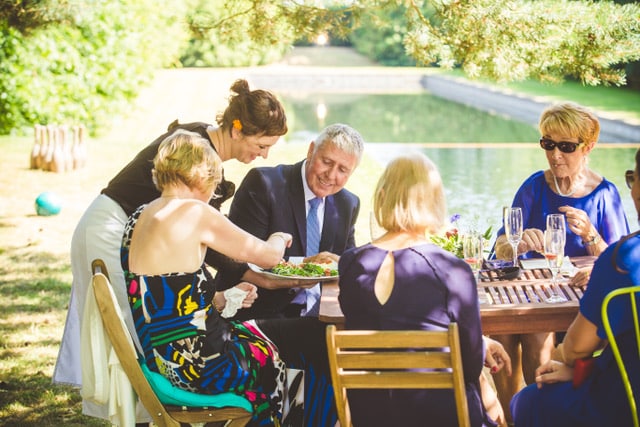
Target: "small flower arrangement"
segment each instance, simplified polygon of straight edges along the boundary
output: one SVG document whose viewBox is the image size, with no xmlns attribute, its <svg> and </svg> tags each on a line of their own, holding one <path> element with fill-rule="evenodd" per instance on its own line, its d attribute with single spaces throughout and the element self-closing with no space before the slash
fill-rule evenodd
<svg viewBox="0 0 640 427">
<path fill-rule="evenodd" d="M 445 231 L 444 235 L 434 235 L 430 236 L 431 241 L 438 246 L 462 259 L 464 257 L 463 250 L 463 241 L 462 236 L 459 231 L 459 227 L 458 223 L 461 217 L 459 214 L 454 214 L 449 221 L 453 226 Z M 485 244 L 484 246 L 487 247 L 492 235 L 492 228 L 490 225 L 482 234 Z"/>
<path fill-rule="evenodd" d="M 232 122 L 234 128 L 239 131 L 242 131 L 243 127 L 241 121 L 238 119 L 234 119 Z"/>
</svg>

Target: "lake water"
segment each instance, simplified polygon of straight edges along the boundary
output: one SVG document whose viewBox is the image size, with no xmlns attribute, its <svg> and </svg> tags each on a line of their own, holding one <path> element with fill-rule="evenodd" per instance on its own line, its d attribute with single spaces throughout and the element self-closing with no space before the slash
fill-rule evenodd
<svg viewBox="0 0 640 427">
<path fill-rule="evenodd" d="M 349 124 L 361 132 L 367 143 L 367 153 L 379 162 L 382 169 L 391 158 L 412 150 L 421 151 L 437 164 L 445 184 L 449 213 L 459 213 L 465 222 L 484 230 L 487 226 L 500 227 L 502 207 L 511 204 L 512 198 L 522 182 L 534 171 L 549 168 L 544 153 L 538 145 L 539 134 L 535 126 L 451 102 L 426 94 L 381 95 L 343 94 L 310 94 L 301 99 L 283 97 L 289 121 L 290 131 L 287 138 L 290 142 L 309 142 L 325 124 L 340 122 Z M 629 145 L 599 144 L 590 155 L 590 167 L 614 183 L 620 192 L 631 229 L 638 230 L 637 216 L 628 190 L 624 182 L 624 171 L 633 168 L 635 152 L 638 146 Z"/>
</svg>

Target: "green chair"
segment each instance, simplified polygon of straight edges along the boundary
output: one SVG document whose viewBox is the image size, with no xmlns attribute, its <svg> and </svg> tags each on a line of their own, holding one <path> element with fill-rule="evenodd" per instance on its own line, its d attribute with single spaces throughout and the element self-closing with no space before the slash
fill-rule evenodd
<svg viewBox="0 0 640 427">
<path fill-rule="evenodd" d="M 634 394 L 624 362 L 621 356 L 617 342 L 609 320 L 609 305 L 614 298 L 620 298 L 629 297 L 631 310 L 633 317 L 635 332 L 636 343 L 638 352 L 638 356 L 640 359 L 640 326 L 636 296 L 640 294 L 640 286 L 633 286 L 616 289 L 610 292 L 605 298 L 602 305 L 602 312 L 601 312 L 604 328 L 610 345 L 621 375 L 627 396 L 631 410 L 634 427 L 640 427 L 638 414 L 638 410 Z"/>
</svg>

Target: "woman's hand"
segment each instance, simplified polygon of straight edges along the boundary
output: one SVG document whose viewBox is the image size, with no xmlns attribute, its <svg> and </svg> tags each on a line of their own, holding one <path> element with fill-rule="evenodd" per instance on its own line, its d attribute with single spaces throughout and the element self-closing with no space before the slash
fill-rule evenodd
<svg viewBox="0 0 640 427">
<path fill-rule="evenodd" d="M 247 292 L 247 294 L 242 302 L 242 308 L 248 308 L 252 306 L 255 301 L 258 297 L 257 287 L 249 282 L 240 282 L 234 287 Z"/>
<path fill-rule="evenodd" d="M 538 388 L 541 388 L 543 384 L 550 384 L 560 382 L 571 381 L 573 378 L 573 368 L 568 366 L 561 362 L 554 360 L 550 360 L 536 369 L 535 374 L 535 378 Z"/>
<path fill-rule="evenodd" d="M 590 278 L 592 267 L 586 267 L 579 269 L 577 273 L 571 278 L 569 284 L 570 286 L 579 287 L 586 286 Z"/>
<path fill-rule="evenodd" d="M 292 240 L 292 235 L 288 233 L 282 232 L 276 232 L 271 234 L 267 240 L 268 241 L 272 241 L 275 239 L 281 239 L 284 243 L 284 247 L 287 248 L 291 246 Z"/>
<path fill-rule="evenodd" d="M 562 206 L 557 209 L 565 215 L 568 227 L 572 232 L 581 237 L 583 241 L 588 240 L 587 237 L 592 234 L 597 232 L 592 225 L 588 216 L 585 211 L 568 206 Z"/>
<path fill-rule="evenodd" d="M 544 252 L 544 234 L 541 230 L 534 228 L 530 228 L 524 230 L 522 239 L 518 247 L 519 254 L 524 253 L 531 251 L 542 253 Z"/>
<path fill-rule="evenodd" d="M 501 343 L 483 335 L 486 350 L 485 353 L 485 360 L 484 365 L 489 368 L 491 373 L 494 374 L 498 372 L 503 368 L 505 368 L 508 375 L 510 376 L 512 372 L 511 361 L 509 356 Z"/>
</svg>

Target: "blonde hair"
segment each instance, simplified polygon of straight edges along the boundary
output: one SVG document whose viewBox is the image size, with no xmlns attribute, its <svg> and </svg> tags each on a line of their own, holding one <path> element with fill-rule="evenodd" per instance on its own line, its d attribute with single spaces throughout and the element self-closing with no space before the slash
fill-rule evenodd
<svg viewBox="0 0 640 427">
<path fill-rule="evenodd" d="M 437 233 L 444 227 L 446 214 L 446 200 L 441 177 L 434 163 L 422 153 L 417 153 L 410 156 L 401 156 L 391 161 L 378 181 L 374 195 L 374 213 L 377 221 L 385 229 L 389 231 L 411 231 L 424 229 L 431 233 Z"/>
<path fill-rule="evenodd" d="M 582 106 L 572 102 L 564 102 L 549 106 L 543 111 L 539 120 L 539 130 L 542 136 L 547 136 L 554 133 L 557 133 L 577 138 L 580 143 L 585 143 L 587 147 L 591 147 L 597 143 L 600 131 L 600 124 L 598 119 L 593 112 Z"/>
<path fill-rule="evenodd" d="M 199 134 L 181 129 L 178 129 L 160 143 L 157 153 L 153 161 L 154 167 L 152 171 L 153 179 L 157 189 L 161 192 L 168 186 L 182 183 L 190 188 L 194 188 L 204 192 L 213 192 L 222 179 L 222 164 L 221 160 L 209 142 Z"/>
</svg>

